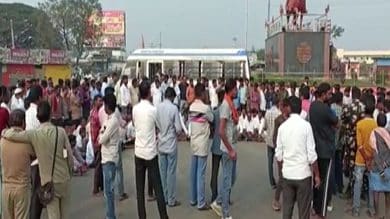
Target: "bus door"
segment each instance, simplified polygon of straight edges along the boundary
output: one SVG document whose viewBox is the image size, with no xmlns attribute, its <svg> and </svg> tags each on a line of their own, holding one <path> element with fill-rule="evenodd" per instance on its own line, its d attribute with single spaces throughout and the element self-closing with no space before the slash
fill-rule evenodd
<svg viewBox="0 0 390 219">
<path fill-rule="evenodd" d="M 162 63 L 160 62 L 152 62 L 148 63 L 148 75 L 149 79 L 153 80 L 157 74 L 161 74 L 162 72 Z"/>
</svg>

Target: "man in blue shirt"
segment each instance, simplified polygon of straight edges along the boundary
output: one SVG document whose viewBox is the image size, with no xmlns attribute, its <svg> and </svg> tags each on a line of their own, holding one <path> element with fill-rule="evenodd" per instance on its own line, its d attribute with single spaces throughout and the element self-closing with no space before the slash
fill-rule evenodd
<svg viewBox="0 0 390 219">
<path fill-rule="evenodd" d="M 173 102 L 176 96 L 176 93 L 173 87 L 167 87 L 165 94 L 165 99 L 162 103 L 157 106 L 157 126 L 159 130 L 158 141 L 159 157 L 160 169 L 163 191 L 166 203 L 171 207 L 179 206 L 181 204 L 176 199 L 176 180 L 177 158 L 177 135 L 181 132 L 182 128 L 181 126 L 178 108 Z"/>
<path fill-rule="evenodd" d="M 216 200 L 218 196 L 218 176 L 220 164 L 222 157 L 222 152 L 220 148 L 221 140 L 219 134 L 219 126 L 220 118 L 219 107 L 221 104 L 223 100 L 225 92 L 222 89 L 217 91 L 218 99 L 218 108 L 216 108 L 213 112 L 214 116 L 214 120 L 212 125 L 213 127 L 213 136 L 211 148 L 212 156 L 212 170 L 210 186 L 212 191 L 212 196 L 211 200 L 212 202 L 216 201 Z M 211 207 L 214 209 L 212 203 Z"/>
</svg>

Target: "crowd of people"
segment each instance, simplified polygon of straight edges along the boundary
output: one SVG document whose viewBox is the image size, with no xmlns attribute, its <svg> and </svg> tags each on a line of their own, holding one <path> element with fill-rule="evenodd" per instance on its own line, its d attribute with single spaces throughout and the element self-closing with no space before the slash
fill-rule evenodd
<svg viewBox="0 0 390 219">
<path fill-rule="evenodd" d="M 275 190 L 271 208 L 282 213 L 284 219 L 292 218 L 295 202 L 298 202 L 299 218 L 308 219 L 312 215 L 323 219 L 332 208 L 332 196 L 336 195 L 352 201 L 351 215 L 359 217 L 361 206 L 360 199 L 367 199 L 369 216 L 378 215 L 379 193 L 385 193 L 386 207 L 385 218 L 390 218 L 390 94 L 385 88 L 367 88 L 332 86 L 327 83 L 311 83 L 307 77 L 300 84 L 268 81 L 256 83 L 244 78 L 210 80 L 202 78 L 197 80 L 160 74 L 153 81 L 146 78 L 136 79 L 114 73 L 98 79 L 47 80 L 35 79 L 19 81 L 15 87 L 0 87 L 0 111 L 2 191 L 2 218 L 40 218 L 43 207 L 47 208 L 49 218 L 69 218 L 69 206 L 71 178 L 85 173 L 90 168 L 94 169 L 92 195 L 99 197 L 104 194 L 107 219 L 115 219 L 115 189 L 119 195 L 119 201 L 127 199 L 123 178 L 122 153 L 126 146 L 134 145 L 136 194 L 139 219 L 146 219 L 145 196 L 145 183 L 147 178 L 147 201 L 157 201 L 160 218 L 168 218 L 167 207 L 178 207 L 182 204 L 176 197 L 176 172 L 178 160 L 178 140 L 189 140 L 191 151 L 189 174 L 189 204 L 201 211 L 212 209 L 220 218 L 231 219 L 231 193 L 237 177 L 237 147 L 239 141 L 250 141 L 254 144 L 265 142 L 267 149 L 269 179 L 271 188 Z M 208 155 L 212 156 L 211 179 L 211 200 L 206 200 L 206 176 Z M 53 184 L 53 197 L 44 207 L 41 193 L 49 183 Z M 274 163 L 279 164 L 274 172 Z"/>
</svg>

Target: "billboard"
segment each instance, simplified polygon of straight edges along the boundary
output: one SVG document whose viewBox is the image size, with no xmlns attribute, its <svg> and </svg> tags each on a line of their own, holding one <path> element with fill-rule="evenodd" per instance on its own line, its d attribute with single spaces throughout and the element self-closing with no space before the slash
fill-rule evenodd
<svg viewBox="0 0 390 219">
<path fill-rule="evenodd" d="M 324 71 L 324 66 L 325 36 L 325 32 L 294 32 L 290 33 L 285 33 L 285 41 L 289 43 L 284 44 L 285 58 L 285 67 L 284 72 L 289 73 L 289 72 L 310 73 L 317 73 L 322 74 Z"/>
<path fill-rule="evenodd" d="M 125 12 L 123 11 L 102 11 L 101 25 L 102 35 L 100 40 L 100 44 L 102 47 L 117 48 L 125 48 L 126 46 L 126 21 Z"/>
<path fill-rule="evenodd" d="M 18 48 L 12 49 L 4 48 L 0 48 L 0 63 L 7 64 L 29 64 L 33 65 L 52 64 L 66 64 L 70 63 L 70 56 L 71 58 L 70 52 L 61 50 L 57 50 L 35 49 L 24 49 Z"/>
</svg>

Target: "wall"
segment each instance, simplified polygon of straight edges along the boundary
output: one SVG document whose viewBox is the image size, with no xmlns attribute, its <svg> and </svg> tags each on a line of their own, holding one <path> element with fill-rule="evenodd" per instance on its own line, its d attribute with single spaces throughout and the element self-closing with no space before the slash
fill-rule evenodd
<svg viewBox="0 0 390 219">
<path fill-rule="evenodd" d="M 3 77 L 2 77 L 4 85 L 8 86 L 16 84 L 18 80 L 25 80 L 38 77 L 40 76 L 35 73 L 35 69 L 34 65 L 16 64 L 8 64 L 5 69 L 3 73 Z"/>
<path fill-rule="evenodd" d="M 53 80 L 54 84 L 57 84 L 59 79 L 70 79 L 71 77 L 71 69 L 69 65 L 44 65 L 43 68 L 43 73 L 46 78 L 47 79 L 51 77 Z"/>
<path fill-rule="evenodd" d="M 279 69 L 280 56 L 281 54 L 279 53 L 280 47 L 280 42 L 282 39 L 282 32 L 278 34 L 274 35 L 266 40 L 265 49 L 265 58 L 266 66 L 265 71 L 268 72 L 281 72 L 281 69 Z"/>
</svg>

